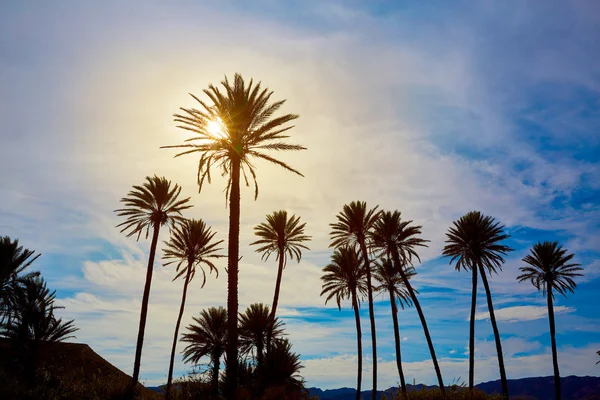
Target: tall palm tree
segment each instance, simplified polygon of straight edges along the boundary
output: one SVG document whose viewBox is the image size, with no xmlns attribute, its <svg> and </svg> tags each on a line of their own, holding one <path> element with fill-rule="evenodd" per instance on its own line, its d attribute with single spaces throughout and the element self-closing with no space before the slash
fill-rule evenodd
<svg viewBox="0 0 600 400">
<path fill-rule="evenodd" d="M 416 294 L 415 290 L 410 283 L 407 275 L 402 265 L 412 264 L 412 258 L 415 257 L 419 262 L 420 259 L 416 251 L 415 247 L 426 247 L 427 240 L 422 239 L 417 235 L 421 235 L 421 226 L 413 226 L 411 220 L 403 221 L 400 212 L 396 210 L 392 212 L 388 211 L 382 212 L 377 220 L 374 224 L 370 239 L 373 248 L 378 250 L 384 255 L 390 257 L 404 284 L 419 316 L 429 348 L 440 389 L 445 397 L 445 389 L 441 373 L 433 344 L 422 308 Z"/>
<path fill-rule="evenodd" d="M 187 332 L 182 335 L 181 341 L 188 343 L 183 352 L 184 358 L 184 362 L 189 363 L 198 364 L 203 357 L 209 356 L 212 364 L 212 374 L 211 379 L 213 395 L 218 395 L 218 385 L 220 361 L 225 352 L 227 341 L 227 312 L 225 308 L 221 307 L 212 307 L 201 311 L 199 317 L 193 317 L 194 323 L 187 327 Z"/>
<path fill-rule="evenodd" d="M 256 303 L 250 305 L 245 311 L 239 315 L 240 350 L 243 355 L 248 355 L 253 349 L 256 353 L 256 358 L 258 371 L 262 373 L 262 369 L 264 366 L 264 361 L 265 351 L 269 334 L 273 338 L 277 338 L 283 335 L 283 323 L 276 317 L 271 324 L 271 313 L 268 306 L 261 303 Z"/>
<path fill-rule="evenodd" d="M 134 390 L 138 382 L 142 350 L 154 262 L 159 233 L 161 226 L 167 226 L 171 229 L 177 223 L 183 221 L 181 211 L 190 208 L 189 198 L 178 199 L 181 189 L 177 184 L 172 186 L 170 181 L 163 177 L 146 177 L 146 181 L 141 185 L 134 185 L 132 190 L 121 201 L 125 207 L 115 210 L 118 216 L 126 217 L 125 221 L 116 226 L 122 227 L 121 232 L 127 232 L 127 238 L 137 234 L 138 241 L 144 231 L 147 240 L 151 228 L 153 233 L 148 262 L 140 318 L 131 390 Z"/>
<path fill-rule="evenodd" d="M 373 277 L 380 284 L 374 287 L 374 291 L 389 294 L 393 321 L 395 341 L 396 361 L 401 385 L 402 395 L 406 397 L 407 391 L 401 360 L 400 337 L 399 333 L 398 314 L 397 302 L 404 309 L 404 305 L 411 306 L 412 304 L 409 293 L 398 271 L 394 266 L 393 262 L 388 258 L 384 258 L 375 263 L 375 268 L 373 272 Z M 403 267 L 405 270 L 405 276 L 409 279 L 416 274 L 413 267 Z"/>
<path fill-rule="evenodd" d="M 303 249 L 310 250 L 303 242 L 311 240 L 311 237 L 304 234 L 305 227 L 306 223 L 300 223 L 300 218 L 293 214 L 289 219 L 286 210 L 280 210 L 266 216 L 266 222 L 261 223 L 254 228 L 255 234 L 260 239 L 250 244 L 259 246 L 255 251 L 262 254 L 262 259 L 266 261 L 272 253 L 276 253 L 276 261 L 278 261 L 278 270 L 274 295 L 271 311 L 271 321 L 274 321 L 278 304 L 282 274 L 287 262 L 288 257 L 300 261 Z M 270 348 L 270 334 L 267 340 L 267 353 Z"/>
<path fill-rule="evenodd" d="M 24 270 L 30 266 L 41 254 L 34 255 L 35 251 L 20 247 L 18 239 L 12 240 L 7 235 L 0 238 L 0 322 L 6 318 L 10 323 L 11 317 L 11 310 L 18 284 L 20 279 L 28 279 L 39 276 L 39 272 L 34 272 L 24 273 Z"/>
<path fill-rule="evenodd" d="M 358 254 L 353 247 L 345 246 L 336 249 L 331 257 L 331 262 L 323 270 L 324 275 L 320 278 L 323 282 L 321 296 L 327 294 L 325 304 L 333 298 L 335 299 L 339 310 L 341 310 L 341 301 L 347 299 L 351 299 L 354 312 L 357 334 L 357 351 L 358 355 L 357 376 L 357 385 L 356 400 L 360 399 L 362 376 L 362 336 L 359 309 L 359 297 L 367 293 L 366 270 L 361 265 Z"/>
<path fill-rule="evenodd" d="M 278 117 L 272 117 L 286 100 L 271 102 L 272 91 L 261 89 L 261 83 L 254 85 L 253 80 L 246 83 L 240 74 L 235 74 L 233 84 L 226 78 L 221 82 L 224 92 L 212 84 L 204 92 L 209 98 L 212 104 L 207 103 L 192 95 L 202 109 L 182 108 L 182 114 L 175 114 L 175 121 L 181 124 L 180 128 L 194 132 L 195 136 L 187 140 L 187 144 L 163 147 L 168 148 L 186 148 L 176 156 L 200 152 L 200 160 L 198 166 L 198 183 L 200 191 L 205 180 L 211 183 L 211 167 L 220 168 L 221 174 L 229 176 L 225 190 L 230 209 L 228 247 L 228 292 L 227 307 L 229 315 L 227 362 L 227 391 L 231 398 L 235 392 L 238 354 L 237 337 L 239 239 L 240 219 L 240 174 L 244 176 L 244 181 L 248 186 L 248 173 L 254 181 L 255 199 L 259 196 L 253 159 L 261 159 L 282 167 L 301 176 L 302 174 L 287 164 L 265 153 L 265 151 L 292 151 L 305 150 L 305 147 L 286 143 L 282 141 L 288 137 L 285 132 L 294 127 L 288 123 L 298 118 L 297 114 L 288 114 Z"/>
<path fill-rule="evenodd" d="M 377 395 L 377 360 L 376 333 L 371 275 L 371 269 L 369 256 L 367 248 L 371 246 L 367 242 L 374 223 L 378 218 L 377 206 L 371 209 L 367 208 L 366 202 L 362 201 L 354 201 L 349 204 L 344 205 L 342 211 L 336 216 L 337 222 L 330 225 L 332 229 L 330 236 L 332 241 L 329 247 L 356 246 L 360 253 L 363 267 L 366 271 L 367 291 L 371 333 L 373 368 L 373 379 L 372 398 L 375 399 Z"/>
<path fill-rule="evenodd" d="M 185 274 L 185 278 L 180 308 L 174 334 L 169 369 L 168 379 L 165 396 L 167 400 L 171 397 L 170 396 L 176 347 L 181 320 L 184 312 L 188 286 L 195 275 L 197 268 L 200 268 L 203 278 L 202 287 L 206 284 L 206 274 L 203 266 L 209 267 L 209 272 L 214 271 L 218 275 L 218 271 L 213 262 L 213 259 L 225 257 L 217 252 L 223 249 L 216 247 L 224 241 L 214 241 L 215 232 L 211 232 L 211 228 L 201 220 L 190 219 L 173 229 L 170 241 L 166 243 L 166 247 L 164 250 L 164 258 L 173 260 L 163 264 L 166 266 L 177 262 L 176 267 L 177 274 L 173 280 L 177 279 Z"/>
<path fill-rule="evenodd" d="M 446 234 L 447 238 L 442 254 L 451 258 L 449 263 L 456 262 L 456 270 L 472 270 L 472 299 L 470 321 L 470 347 L 469 370 L 469 387 L 472 391 L 474 376 L 474 346 L 476 294 L 477 290 L 477 274 L 480 274 L 485 288 L 489 312 L 495 338 L 501 379 L 503 397 L 508 398 L 508 388 L 500 338 L 494 312 L 492 298 L 487 279 L 486 268 L 489 273 L 496 273 L 501 270 L 505 255 L 513 249 L 500 243 L 511 236 L 503 233 L 504 227 L 490 216 L 486 216 L 476 210 L 466 214 L 453 223 Z"/>
<path fill-rule="evenodd" d="M 560 377 L 558 364 L 555 334 L 555 326 L 553 302 L 554 298 L 554 290 L 566 298 L 567 292 L 573 293 L 577 283 L 572 279 L 578 276 L 583 276 L 578 272 L 583 270 L 579 264 L 570 262 L 575 254 L 568 254 L 566 249 L 564 249 L 556 242 L 550 242 L 546 241 L 535 244 L 528 255 L 525 256 L 522 261 L 529 265 L 518 269 L 523 273 L 517 277 L 518 282 L 529 281 L 534 285 L 537 290 L 541 290 L 547 297 L 548 310 L 553 361 L 555 389 L 555 396 L 557 400 L 561 399 Z"/>
</svg>

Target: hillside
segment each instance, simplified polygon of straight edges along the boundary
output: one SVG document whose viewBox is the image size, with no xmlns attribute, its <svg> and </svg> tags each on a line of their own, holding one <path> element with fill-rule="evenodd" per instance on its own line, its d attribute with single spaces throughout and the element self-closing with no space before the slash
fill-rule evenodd
<svg viewBox="0 0 600 400">
<path fill-rule="evenodd" d="M 63 399 L 119 399 L 132 378 L 114 366 L 92 350 L 87 344 L 69 343 L 52 343 L 42 345 L 38 362 L 40 372 L 36 377 L 35 383 L 41 393 L 46 394 L 50 392 L 61 393 Z M 0 339 L 0 382 L 11 382 L 7 385 L 0 385 L 0 398 L 9 399 L 24 396 L 16 393 L 23 382 L 18 377 L 17 358 L 19 354 L 10 346 L 10 342 L 5 339 Z M 160 395 L 140 385 L 138 387 L 140 399 L 162 399 Z"/>
<path fill-rule="evenodd" d="M 554 400 L 554 394 L 553 377 L 538 377 L 508 380 L 509 389 L 511 400 Z M 600 400 L 600 377 L 587 377 L 568 376 L 561 379 L 563 400 Z M 355 396 L 356 390 L 351 388 L 344 388 L 324 390 L 316 388 L 309 388 L 311 395 L 317 395 L 322 400 L 354 400 Z M 500 391 L 500 380 L 487 382 L 476 385 L 476 387 L 490 394 L 496 393 Z M 363 400 L 371 400 L 371 391 L 361 391 Z M 399 389 L 394 387 L 383 391 L 378 391 L 379 396 L 384 393 L 396 392 Z M 420 390 L 425 385 L 408 385 L 409 390 Z"/>
</svg>

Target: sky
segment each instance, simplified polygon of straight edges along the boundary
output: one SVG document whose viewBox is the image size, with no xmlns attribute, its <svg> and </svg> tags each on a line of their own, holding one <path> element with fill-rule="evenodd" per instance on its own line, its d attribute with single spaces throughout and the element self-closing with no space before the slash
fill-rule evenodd
<svg viewBox="0 0 600 400">
<path fill-rule="evenodd" d="M 113 211 L 132 186 L 143 182 L 146 176 L 156 174 L 178 183 L 194 205 L 184 216 L 204 219 L 222 240 L 227 238 L 228 216 L 224 197 L 225 179 L 217 178 L 199 193 L 196 181 L 197 156 L 173 158 L 175 151 L 158 147 L 182 142 L 189 135 L 175 127 L 172 114 L 195 103 L 188 93 L 202 96 L 202 89 L 238 72 L 274 90 L 274 99 L 288 99 L 281 112 L 300 114 L 290 139 L 309 150 L 280 156 L 306 176 L 302 178 L 257 161 L 260 195 L 254 202 L 252 188 L 242 188 L 240 247 L 240 310 L 255 302 L 271 303 L 276 277 L 276 261 L 263 262 L 250 246 L 254 229 L 266 214 L 282 208 L 301 217 L 312 240 L 300 263 L 290 262 L 284 272 L 278 310 L 294 348 L 301 356 L 306 385 L 329 389 L 356 384 L 356 333 L 349 301 L 341 309 L 321 298 L 321 270 L 329 262 L 329 225 L 344 204 L 357 199 L 401 214 L 422 227 L 423 237 L 431 241 L 421 252 L 415 281 L 446 383 L 467 381 L 470 274 L 456 271 L 441 254 L 448 226 L 467 211 L 478 210 L 505 224 L 512 248 L 501 272 L 490 279 L 509 379 L 553 374 L 545 297 L 529 283 L 516 283 L 523 257 L 536 241 L 559 240 L 585 269 L 574 294 L 556 299 L 556 328 L 561 375 L 600 376 L 596 353 L 600 348 L 600 318 L 597 311 L 600 278 L 600 7 L 595 0 L 554 1 L 300 1 L 71 1 L 51 2 L 7 0 L 0 5 L 0 232 L 43 254 L 35 263 L 65 309 L 58 314 L 78 325 L 77 339 L 128 374 L 132 370 L 149 241 L 126 238 L 115 226 L 121 221 Z M 183 281 L 171 281 L 176 272 L 156 261 L 140 377 L 147 386 L 165 383 Z M 398 314 L 406 381 L 433 384 L 437 381 L 415 309 L 405 309 Z M 379 388 L 398 384 L 389 298 L 378 294 L 375 306 L 378 352 Z M 493 336 L 480 284 L 476 322 L 476 382 L 500 379 Z M 212 274 L 202 290 L 199 280 L 192 282 L 183 322 L 186 327 L 203 308 L 226 304 L 226 277 L 222 260 L 218 280 Z M 367 306 L 361 307 L 364 357 L 363 388 L 370 388 L 372 364 Z M 175 376 L 191 370 L 176 356 Z"/>
</svg>

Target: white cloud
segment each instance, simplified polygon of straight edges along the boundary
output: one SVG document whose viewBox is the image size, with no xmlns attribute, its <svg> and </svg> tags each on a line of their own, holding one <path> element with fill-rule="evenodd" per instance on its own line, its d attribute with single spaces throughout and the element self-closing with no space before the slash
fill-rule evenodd
<svg viewBox="0 0 600 400">
<path fill-rule="evenodd" d="M 516 306 L 504 308 L 494 310 L 496 318 L 499 321 L 515 322 L 520 321 L 530 321 L 545 318 L 547 318 L 548 312 L 547 307 L 541 306 Z M 562 314 L 575 312 L 575 309 L 567 306 L 555 306 L 554 309 L 555 314 Z M 477 320 L 482 320 L 489 319 L 489 311 L 476 313 L 475 318 Z"/>
</svg>

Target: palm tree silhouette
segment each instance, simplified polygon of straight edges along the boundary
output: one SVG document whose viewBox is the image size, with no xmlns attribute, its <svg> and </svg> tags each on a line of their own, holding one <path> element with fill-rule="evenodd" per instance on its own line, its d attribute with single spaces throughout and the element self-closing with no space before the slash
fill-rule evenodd
<svg viewBox="0 0 600 400">
<path fill-rule="evenodd" d="M 210 272 L 215 271 L 218 278 L 218 271 L 212 260 L 224 256 L 217 253 L 223 249 L 216 247 L 224 241 L 214 241 L 215 232 L 211 232 L 211 228 L 201 220 L 190 219 L 173 229 L 170 241 L 166 243 L 166 248 L 163 250 L 165 259 L 173 259 L 163 265 L 167 266 L 177 262 L 176 270 L 177 274 L 173 280 L 178 278 L 185 274 L 185 278 L 180 308 L 175 330 L 170 360 L 168 379 L 165 395 L 166 400 L 170 399 L 170 392 L 171 388 L 176 347 L 180 325 L 184 310 L 186 299 L 188 286 L 195 275 L 197 267 L 201 269 L 203 278 L 202 287 L 204 287 L 206 280 L 206 274 L 203 266 L 207 266 Z"/>
<path fill-rule="evenodd" d="M 200 191 L 205 180 L 211 183 L 211 167 L 220 168 L 222 176 L 228 176 L 225 193 L 229 203 L 228 268 L 228 291 L 227 308 L 229 315 L 227 362 L 227 395 L 232 398 L 237 382 L 238 338 L 237 324 L 238 302 L 238 278 L 240 211 L 240 172 L 248 186 L 248 173 L 254 181 L 255 199 L 259 196 L 255 169 L 251 159 L 261 159 L 280 166 L 301 176 L 302 174 L 287 164 L 265 153 L 265 151 L 291 151 L 306 150 L 303 146 L 288 144 L 282 141 L 288 137 L 284 133 L 292 128 L 288 123 L 299 117 L 295 113 L 273 118 L 278 109 L 284 104 L 285 100 L 269 102 L 273 92 L 266 89 L 261 89 L 261 83 L 254 85 L 252 79 L 247 85 L 240 74 L 235 73 L 232 85 L 226 77 L 221 83 L 225 91 L 224 93 L 216 86 L 210 85 L 204 92 L 213 104 L 209 104 L 192 95 L 201 106 L 200 110 L 192 108 L 181 108 L 183 114 L 175 114 L 175 121 L 181 124 L 180 128 L 193 132 L 197 135 L 187 140 L 187 144 L 171 146 L 163 146 L 163 148 L 186 148 L 176 156 L 194 153 L 201 153 L 198 168 L 198 183 Z"/>
<path fill-rule="evenodd" d="M 181 341 L 188 343 L 183 352 L 184 358 L 184 362 L 189 363 L 198 364 L 203 357 L 209 356 L 212 364 L 212 373 L 211 380 L 213 395 L 216 397 L 218 393 L 218 387 L 220 360 L 225 352 L 227 341 L 227 312 L 225 308 L 221 307 L 212 307 L 201 311 L 199 317 L 193 317 L 194 323 L 187 327 L 187 332 L 182 335 Z"/>
<path fill-rule="evenodd" d="M 354 201 L 349 204 L 344 205 L 342 211 L 336 216 L 337 222 L 330 225 L 332 229 L 330 234 L 332 242 L 329 247 L 353 246 L 357 247 L 361 255 L 363 267 L 366 271 L 367 289 L 371 334 L 373 367 L 373 379 L 372 398 L 375 399 L 377 395 L 377 360 L 376 333 L 371 275 L 371 268 L 367 247 L 368 249 L 367 241 L 372 228 L 379 215 L 377 211 L 378 205 L 372 209 L 368 209 L 365 201 Z"/>
<path fill-rule="evenodd" d="M 266 216 L 267 221 L 260 224 L 254 228 L 255 234 L 260 239 L 250 244 L 260 246 L 255 251 L 262 254 L 262 259 L 266 261 L 272 253 L 276 253 L 276 261 L 278 261 L 278 268 L 277 277 L 270 319 L 274 321 L 278 304 L 282 274 L 287 262 L 288 257 L 300 261 L 303 249 L 310 250 L 303 242 L 311 240 L 311 237 L 304 234 L 305 227 L 306 223 L 300 223 L 300 217 L 292 215 L 289 219 L 286 211 L 280 210 Z M 271 334 L 267 339 L 267 353 L 270 348 L 270 340 Z"/>
<path fill-rule="evenodd" d="M 268 306 L 261 303 L 256 303 L 250 305 L 245 311 L 239 315 L 239 329 L 240 339 L 239 344 L 240 352 L 244 355 L 248 355 L 253 349 L 256 353 L 257 369 L 262 374 L 263 372 L 265 351 L 269 334 L 273 338 L 277 338 L 283 335 L 283 323 L 277 318 L 271 321 L 271 313 Z"/>
<path fill-rule="evenodd" d="M 274 339 L 272 349 L 266 354 L 265 361 L 265 381 L 264 386 L 269 387 L 272 393 L 266 394 L 265 398 L 291 398 L 305 390 L 303 377 L 299 375 L 299 371 L 303 368 L 300 361 L 300 356 L 296 353 L 292 352 L 292 346 L 288 339 Z M 276 393 L 281 396 L 276 397 Z"/>
<path fill-rule="evenodd" d="M 374 291 L 388 294 L 390 298 L 390 302 L 392 313 L 395 340 L 396 360 L 401 386 L 403 396 L 406 396 L 407 392 L 406 384 L 401 362 L 400 338 L 399 331 L 397 301 L 404 310 L 405 303 L 408 307 L 412 305 L 409 293 L 398 271 L 394 266 L 393 262 L 388 258 L 384 258 L 375 263 L 375 268 L 373 272 L 373 278 L 380 284 L 374 287 Z M 416 274 L 413 267 L 403 267 L 405 270 L 405 276 L 409 279 Z"/>
<path fill-rule="evenodd" d="M 485 216 L 476 210 L 466 214 L 453 223 L 446 234 L 447 238 L 442 255 L 451 257 L 450 263 L 456 262 L 456 270 L 472 270 L 472 299 L 470 319 L 470 326 L 469 389 L 473 390 L 474 370 L 474 349 L 475 315 L 478 269 L 483 282 L 486 293 L 489 312 L 495 338 L 501 379 L 502 393 L 504 397 L 508 399 L 508 389 L 501 343 L 494 312 L 492 298 L 484 266 L 490 274 L 501 270 L 505 255 L 513 249 L 500 243 L 511 236 L 503 233 L 504 226 L 497 222 L 491 216 Z"/>
<path fill-rule="evenodd" d="M 362 336 L 359 309 L 359 296 L 367 294 L 366 270 L 361 267 L 358 255 L 353 247 L 345 246 L 336 249 L 331 257 L 331 262 L 323 270 L 324 275 L 320 278 L 323 282 L 321 296 L 327 294 L 325 304 L 334 297 L 340 311 L 341 309 L 341 301 L 347 299 L 351 299 L 354 312 L 357 334 L 357 351 L 358 355 L 357 376 L 357 386 L 356 399 L 360 400 L 362 377 Z"/>
<path fill-rule="evenodd" d="M 135 184 L 127 196 L 121 199 L 125 208 L 115 210 L 118 216 L 126 217 L 125 221 L 116 226 L 122 227 L 121 232 L 128 231 L 127 238 L 137 234 L 138 241 L 144 231 L 147 240 L 151 227 L 153 232 L 147 269 L 141 309 L 139 327 L 131 388 L 132 392 L 137 385 L 138 381 L 143 343 L 154 262 L 160 227 L 165 225 L 171 228 L 177 223 L 183 221 L 181 211 L 192 206 L 188 204 L 189 198 L 182 200 L 178 199 L 181 189 L 177 184 L 171 186 L 171 182 L 164 177 L 146 177 L 146 182 L 139 186 Z"/>
<path fill-rule="evenodd" d="M 420 259 L 414 247 L 421 246 L 426 247 L 427 240 L 422 239 L 417 236 L 421 234 L 421 226 L 411 226 L 413 221 L 402 221 L 401 214 L 398 210 L 393 212 L 387 211 L 382 212 L 377 220 L 374 224 L 370 239 L 373 248 L 378 250 L 384 255 L 391 257 L 395 268 L 399 273 L 419 316 L 429 348 L 440 389 L 445 397 L 445 389 L 441 373 L 425 317 L 417 297 L 416 292 L 410 283 L 407 275 L 402 267 L 412 263 L 412 257 Z"/>
<path fill-rule="evenodd" d="M 559 370 L 555 334 L 555 326 L 553 302 L 554 298 L 554 290 L 566 298 L 567 292 L 573 293 L 577 283 L 572 278 L 583 275 L 578 272 L 583 270 L 579 264 L 570 262 L 575 254 L 568 254 L 566 249 L 564 249 L 556 242 L 550 242 L 546 241 L 535 244 L 528 255 L 521 260 L 529 266 L 519 268 L 522 274 L 517 277 L 518 282 L 530 281 L 537 290 L 541 290 L 547 297 L 548 310 L 553 361 L 555 389 L 555 396 L 557 400 L 561 399 L 560 377 Z"/>
<path fill-rule="evenodd" d="M 20 281 L 39 276 L 39 272 L 30 272 L 24 274 L 24 270 L 30 266 L 41 254 L 34 255 L 35 251 L 20 247 L 18 239 L 12 240 L 7 235 L 0 238 L 0 323 L 6 319 L 10 324 L 12 312 L 12 305 L 14 304 L 16 292 Z"/>
</svg>

